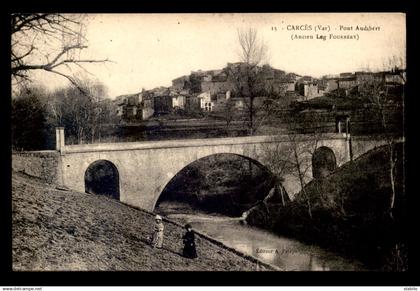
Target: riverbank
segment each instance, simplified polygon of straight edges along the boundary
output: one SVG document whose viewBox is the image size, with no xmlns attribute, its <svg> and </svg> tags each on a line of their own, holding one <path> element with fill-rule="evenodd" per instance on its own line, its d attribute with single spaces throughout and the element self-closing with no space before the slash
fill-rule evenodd
<svg viewBox="0 0 420 291">
<path fill-rule="evenodd" d="M 13 172 L 12 177 L 12 254 L 14 271 L 85 271 L 98 270 L 159 271 L 254 271 L 274 270 L 268 266 L 259 264 L 203 237 L 197 236 L 197 249 L 199 258 L 192 260 L 182 257 L 182 236 L 185 230 L 177 224 L 166 222 L 164 245 L 162 249 L 152 249 L 147 242 L 147 238 L 150 234 L 154 220 L 152 214 L 128 206 L 106 197 L 63 189 L 59 190 L 56 186 Z"/>
<path fill-rule="evenodd" d="M 388 155 L 385 147 L 378 148 L 363 155 L 358 159 L 343 166 L 322 180 L 314 180 L 305 186 L 306 195 L 302 192 L 298 194 L 294 200 L 283 207 L 271 204 L 263 205 L 253 208 L 247 218 L 247 223 L 266 228 L 278 234 L 290 237 L 326 248 L 351 258 L 359 259 L 372 270 L 391 271 L 405 271 L 408 267 L 408 233 L 410 233 L 407 212 L 407 196 L 404 183 L 404 165 L 403 144 L 396 144 L 394 154 L 398 159 L 394 170 L 395 178 L 395 198 L 392 212 L 394 216 L 390 217 L 390 204 L 392 193 L 391 188 Z"/>
<path fill-rule="evenodd" d="M 188 207 L 184 208 L 177 207 L 178 212 L 175 212 L 170 202 L 165 205 L 160 209 L 163 213 L 173 213 L 166 216 L 171 219 L 184 224 L 189 222 L 196 231 L 207 234 L 233 249 L 276 267 L 280 270 L 285 271 L 365 271 L 366 269 L 360 262 L 339 256 L 314 245 L 306 244 L 295 239 L 288 238 L 283 236 L 276 235 L 271 232 L 244 224 L 241 218 L 225 216 L 215 213 L 211 214 L 196 210 L 190 211 Z"/>
</svg>

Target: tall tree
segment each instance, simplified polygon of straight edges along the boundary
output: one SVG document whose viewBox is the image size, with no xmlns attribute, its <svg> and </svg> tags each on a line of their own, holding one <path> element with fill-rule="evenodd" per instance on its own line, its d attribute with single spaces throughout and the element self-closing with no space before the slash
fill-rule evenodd
<svg viewBox="0 0 420 291">
<path fill-rule="evenodd" d="M 100 60 L 80 57 L 81 51 L 87 48 L 85 34 L 85 28 L 84 24 L 86 16 L 84 15 L 49 13 L 37 13 L 33 14 L 17 13 L 11 14 L 11 70 L 12 82 L 14 85 L 23 83 L 31 79 L 30 71 L 41 70 L 58 75 L 68 79 L 71 83 L 80 89 L 76 78 L 73 77 L 71 71 L 74 66 L 84 69 L 83 65 L 87 63 L 100 63 L 108 61 L 107 59 Z"/>
<path fill-rule="evenodd" d="M 264 83 L 258 67 L 266 59 L 268 50 L 266 45 L 262 39 L 258 35 L 257 30 L 253 28 L 250 28 L 245 30 L 238 30 L 237 33 L 239 48 L 239 56 L 241 63 L 228 66 L 227 68 L 230 81 L 233 84 L 235 95 L 245 98 L 248 101 L 245 103 L 247 107 L 249 123 L 248 126 L 250 135 L 253 135 L 255 127 L 254 120 L 255 112 L 254 101 L 257 96 L 261 95 L 264 89 Z"/>
</svg>

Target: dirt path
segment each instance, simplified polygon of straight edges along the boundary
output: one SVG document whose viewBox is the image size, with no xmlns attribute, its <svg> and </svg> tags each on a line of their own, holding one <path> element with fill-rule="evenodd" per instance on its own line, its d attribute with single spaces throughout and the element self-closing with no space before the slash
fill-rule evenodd
<svg viewBox="0 0 420 291">
<path fill-rule="evenodd" d="M 145 240 L 150 233 L 154 216 L 105 197 L 72 191 L 57 190 L 54 185 L 49 185 L 17 173 L 12 173 L 12 202 L 13 270 L 54 270 L 119 270 L 152 271 L 182 270 L 253 271 L 257 270 L 256 264 L 201 237 L 197 237 L 199 259 L 193 260 L 187 259 L 181 256 L 182 244 L 181 237 L 184 231 L 181 227 L 166 222 L 164 249 L 152 249 Z M 267 267 L 259 265 L 258 270 L 267 270 Z"/>
</svg>

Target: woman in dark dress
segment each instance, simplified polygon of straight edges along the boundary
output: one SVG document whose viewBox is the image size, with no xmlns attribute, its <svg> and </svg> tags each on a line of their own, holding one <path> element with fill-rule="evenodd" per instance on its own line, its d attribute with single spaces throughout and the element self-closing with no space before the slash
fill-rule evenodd
<svg viewBox="0 0 420 291">
<path fill-rule="evenodd" d="M 193 259 L 197 257 L 196 247 L 195 242 L 195 237 L 194 233 L 190 224 L 186 224 L 185 227 L 187 231 L 186 232 L 183 237 L 184 248 L 183 251 L 183 256 L 189 258 Z"/>
</svg>

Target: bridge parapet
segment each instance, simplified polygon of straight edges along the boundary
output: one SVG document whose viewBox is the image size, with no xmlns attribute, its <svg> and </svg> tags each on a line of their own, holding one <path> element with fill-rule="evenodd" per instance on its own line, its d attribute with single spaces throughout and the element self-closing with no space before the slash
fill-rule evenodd
<svg viewBox="0 0 420 291">
<path fill-rule="evenodd" d="M 228 145 L 255 144 L 279 142 L 288 142 L 292 138 L 288 135 L 268 135 L 263 136 L 254 136 L 234 137 L 199 139 L 177 140 L 146 141 L 142 142 L 103 143 L 91 144 L 66 145 L 62 147 L 64 153 L 98 152 L 107 151 L 112 151 L 158 149 L 190 147 L 215 146 Z M 324 140 L 329 140 L 338 139 L 342 140 L 347 138 L 347 134 L 337 133 L 328 133 L 318 137 L 317 138 Z M 293 135 L 293 139 L 302 142 L 313 139 L 313 135 L 298 134 Z"/>
</svg>

